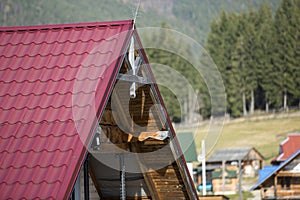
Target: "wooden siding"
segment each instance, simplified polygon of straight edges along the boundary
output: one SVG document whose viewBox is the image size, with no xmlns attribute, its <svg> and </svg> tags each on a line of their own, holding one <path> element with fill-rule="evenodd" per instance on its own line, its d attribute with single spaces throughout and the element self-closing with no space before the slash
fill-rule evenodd
<svg viewBox="0 0 300 200">
<path fill-rule="evenodd" d="M 224 185 L 223 186 L 222 179 L 214 179 L 212 180 L 213 188 L 213 192 L 221 194 L 230 192 L 232 193 L 236 193 L 237 191 L 238 179 L 236 178 L 227 178 L 225 181 Z"/>
</svg>

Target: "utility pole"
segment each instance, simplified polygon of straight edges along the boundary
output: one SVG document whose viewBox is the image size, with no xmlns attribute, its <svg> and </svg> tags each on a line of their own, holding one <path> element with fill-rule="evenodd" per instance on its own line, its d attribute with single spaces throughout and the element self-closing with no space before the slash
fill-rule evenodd
<svg viewBox="0 0 300 200">
<path fill-rule="evenodd" d="M 238 161 L 239 167 L 239 180 L 237 181 L 239 181 L 238 185 L 239 195 L 239 200 L 242 200 L 243 199 L 242 192 L 242 171 L 241 160 Z"/>
<path fill-rule="evenodd" d="M 222 163 L 222 192 L 224 195 L 225 191 L 225 177 L 226 179 L 225 174 L 225 162 L 227 161 L 223 160 Z"/>
<path fill-rule="evenodd" d="M 202 191 L 203 196 L 206 196 L 206 166 L 205 151 L 205 140 L 202 140 L 202 179 L 203 193 Z"/>
</svg>

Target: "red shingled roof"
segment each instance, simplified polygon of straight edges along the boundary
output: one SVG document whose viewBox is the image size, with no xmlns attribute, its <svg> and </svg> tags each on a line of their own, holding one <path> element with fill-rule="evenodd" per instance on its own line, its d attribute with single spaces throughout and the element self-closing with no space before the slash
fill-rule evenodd
<svg viewBox="0 0 300 200">
<path fill-rule="evenodd" d="M 31 199 L 37 198 L 42 199 L 59 199 L 68 198 L 73 186 L 80 167 L 86 153 L 84 142 L 88 142 L 91 133 L 95 122 L 95 116 L 99 117 L 102 111 L 116 77 L 120 63 L 119 56 L 123 53 L 127 40 L 127 36 L 132 32 L 132 20 L 124 21 L 41 26 L 0 28 L 0 163 L 0 197 L 4 199 L 18 199 L 22 198 Z"/>
<path fill-rule="evenodd" d="M 280 144 L 280 151 L 279 155 L 278 155 L 272 160 L 275 161 L 281 162 L 286 160 L 287 159 L 296 152 L 300 149 L 300 134 L 289 134 L 287 138 Z"/>
</svg>

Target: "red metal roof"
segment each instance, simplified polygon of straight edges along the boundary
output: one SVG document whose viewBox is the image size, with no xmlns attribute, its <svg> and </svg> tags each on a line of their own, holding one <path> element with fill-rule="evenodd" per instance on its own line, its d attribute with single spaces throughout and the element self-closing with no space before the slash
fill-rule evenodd
<svg viewBox="0 0 300 200">
<path fill-rule="evenodd" d="M 300 149 L 300 134 L 289 134 L 287 138 L 280 144 L 280 151 L 279 155 L 275 156 L 277 157 L 273 159 L 275 160 L 278 161 L 285 161 L 287 159 L 296 152 Z"/>
<path fill-rule="evenodd" d="M 23 27 L 12 27 L 0 28 L 0 163 L 0 197 L 4 199 L 19 199 L 23 198 L 30 199 L 59 199 L 68 198 L 80 167 L 86 153 L 84 145 L 88 140 L 94 126 L 95 118 L 99 116 L 103 110 L 120 64 L 119 57 L 123 52 L 127 42 L 128 34 L 131 34 L 132 20 L 123 21 L 54 25 Z"/>
</svg>

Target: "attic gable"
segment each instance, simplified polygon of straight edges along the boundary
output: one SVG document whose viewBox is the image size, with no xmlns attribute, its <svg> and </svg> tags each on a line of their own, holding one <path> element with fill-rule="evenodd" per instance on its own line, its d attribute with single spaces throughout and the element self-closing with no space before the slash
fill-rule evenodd
<svg viewBox="0 0 300 200">
<path fill-rule="evenodd" d="M 173 148 L 179 148 L 166 114 L 162 108 L 161 99 L 153 78 L 143 50 L 139 45 L 137 35 L 134 35 L 131 41 L 135 43 L 134 54 L 134 62 L 130 62 L 130 44 L 124 57 L 122 66 L 105 109 L 99 122 L 99 131 L 95 136 L 100 138 L 100 143 L 91 153 L 89 159 L 89 164 L 93 178 L 98 186 L 98 192 L 103 199 L 120 199 L 123 193 L 126 192 L 126 199 L 134 199 L 140 196 L 144 199 L 163 199 L 172 198 L 193 199 L 195 194 L 188 174 L 187 169 L 182 158 L 178 158 Z M 141 66 L 136 66 L 139 70 L 134 74 L 132 69 L 137 62 Z M 133 83 L 136 87 L 134 96 L 131 92 Z M 122 186 L 127 189 L 122 191 Z M 123 176 L 124 182 L 121 181 Z"/>
</svg>

